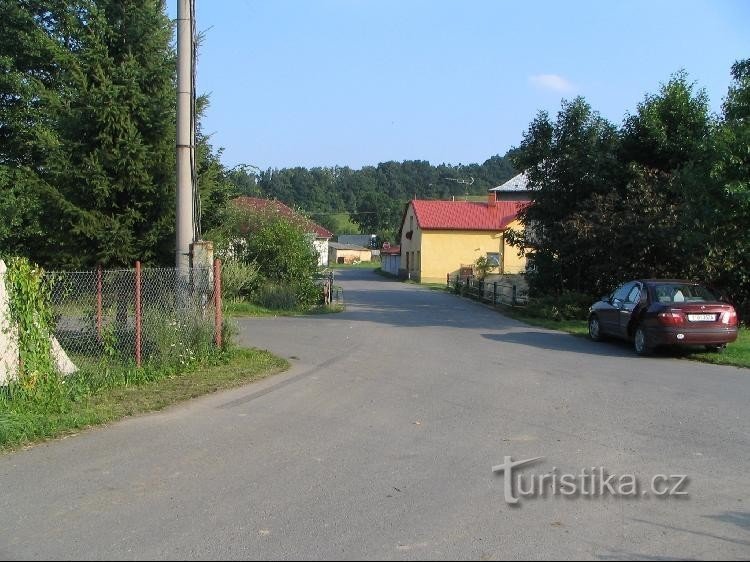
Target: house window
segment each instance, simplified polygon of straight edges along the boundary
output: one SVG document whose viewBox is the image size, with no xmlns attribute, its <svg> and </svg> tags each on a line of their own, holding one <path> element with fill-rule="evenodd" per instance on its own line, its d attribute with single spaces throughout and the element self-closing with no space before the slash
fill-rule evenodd
<svg viewBox="0 0 750 562">
<path fill-rule="evenodd" d="M 418 271 L 422 270 L 421 269 L 421 251 L 417 251 L 417 253 L 415 265 L 415 269 Z"/>
<path fill-rule="evenodd" d="M 412 231 L 413 231 L 413 216 L 410 216 L 409 218 L 410 222 L 410 226 L 409 230 Z"/>
<path fill-rule="evenodd" d="M 487 253 L 486 256 L 487 261 L 490 266 L 495 267 L 499 267 L 501 254 L 499 253 Z"/>
</svg>

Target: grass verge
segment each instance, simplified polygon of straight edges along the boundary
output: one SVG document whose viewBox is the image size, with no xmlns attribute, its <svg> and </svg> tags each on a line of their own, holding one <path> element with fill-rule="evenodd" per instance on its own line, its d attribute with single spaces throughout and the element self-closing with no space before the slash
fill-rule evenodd
<svg viewBox="0 0 750 562">
<path fill-rule="evenodd" d="M 521 307 L 513 307 L 501 305 L 498 310 L 505 315 L 533 326 L 566 332 L 578 336 L 588 336 L 588 326 L 586 321 L 578 320 L 567 320 L 559 321 L 526 315 Z"/>
<path fill-rule="evenodd" d="M 300 316 L 337 313 L 345 310 L 344 305 L 335 304 L 327 306 L 321 305 L 308 308 L 282 309 L 271 309 L 250 302 L 240 301 L 235 302 L 225 302 L 223 311 L 225 316 L 230 318 L 245 317 L 266 317 L 289 316 Z"/>
<path fill-rule="evenodd" d="M 286 370 L 290 366 L 287 361 L 262 350 L 236 348 L 211 361 L 187 372 L 150 380 L 103 388 L 89 395 L 82 396 L 70 395 L 58 400 L 51 412 L 48 404 L 40 401 L 17 402 L 13 400 L 0 400 L 0 451 L 7 451 L 48 439 L 69 435 L 86 428 L 115 421 L 126 417 L 160 410 L 175 403 L 217 391 L 247 384 Z"/>
<path fill-rule="evenodd" d="M 690 352 L 686 354 L 687 358 L 708 363 L 734 366 L 750 368 L 750 329 L 742 328 L 739 333 L 737 341 L 728 345 L 726 349 L 721 353 L 701 352 Z"/>
</svg>

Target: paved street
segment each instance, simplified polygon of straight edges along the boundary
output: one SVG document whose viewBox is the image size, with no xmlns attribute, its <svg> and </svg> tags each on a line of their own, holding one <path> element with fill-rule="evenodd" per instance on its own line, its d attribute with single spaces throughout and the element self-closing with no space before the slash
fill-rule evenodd
<svg viewBox="0 0 750 562">
<path fill-rule="evenodd" d="M 0 558 L 97 558 L 450 559 L 543 558 L 577 559 L 682 558 L 741 559 L 750 557 L 750 371 L 695 363 L 668 357 L 637 358 L 626 344 L 595 344 L 581 338 L 525 326 L 471 301 L 382 278 L 366 270 L 340 273 L 347 301 L 346 313 L 300 318 L 242 319 L 240 340 L 291 359 L 291 371 L 265 381 L 0 458 Z M 491 472 L 507 455 L 516 460 L 544 456 L 521 474 L 578 473 L 585 467 L 604 466 L 613 474 L 637 474 L 647 486 L 654 474 L 689 475 L 688 498 L 528 497 L 513 508 L 504 502 L 504 478 Z"/>
</svg>

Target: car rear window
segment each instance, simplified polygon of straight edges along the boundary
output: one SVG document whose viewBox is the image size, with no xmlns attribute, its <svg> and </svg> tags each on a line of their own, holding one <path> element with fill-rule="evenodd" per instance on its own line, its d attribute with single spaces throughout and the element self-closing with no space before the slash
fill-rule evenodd
<svg viewBox="0 0 750 562">
<path fill-rule="evenodd" d="M 654 292 L 655 300 L 661 303 L 666 304 L 685 302 L 702 302 L 717 301 L 716 296 L 709 290 L 701 285 L 673 283 L 667 283 L 654 285 Z"/>
</svg>

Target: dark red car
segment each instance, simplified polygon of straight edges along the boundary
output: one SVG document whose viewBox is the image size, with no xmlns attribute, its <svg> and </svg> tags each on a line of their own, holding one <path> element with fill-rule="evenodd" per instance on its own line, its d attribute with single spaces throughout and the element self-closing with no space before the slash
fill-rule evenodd
<svg viewBox="0 0 750 562">
<path fill-rule="evenodd" d="M 622 285 L 610 295 L 591 306 L 589 314 L 589 334 L 592 340 L 599 341 L 609 336 L 633 341 L 636 352 L 640 355 L 647 355 L 657 347 L 665 345 L 702 345 L 713 351 L 722 351 L 727 344 L 736 340 L 738 333 L 738 317 L 733 306 L 720 300 L 708 289 L 697 283 L 681 280 L 636 280 Z"/>
</svg>

